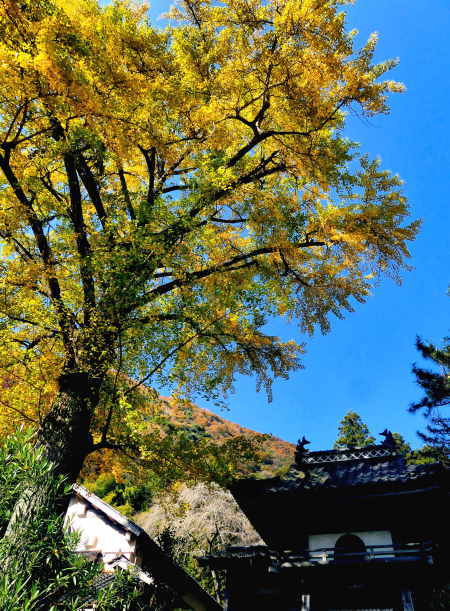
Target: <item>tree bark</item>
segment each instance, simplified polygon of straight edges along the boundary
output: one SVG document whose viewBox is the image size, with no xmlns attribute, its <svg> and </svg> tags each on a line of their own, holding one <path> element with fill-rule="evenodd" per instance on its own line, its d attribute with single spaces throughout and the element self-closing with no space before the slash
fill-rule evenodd
<svg viewBox="0 0 450 611">
<path fill-rule="evenodd" d="M 85 458 L 92 448 L 92 437 L 90 429 L 93 414 L 99 400 L 99 391 L 103 376 L 95 377 L 85 372 L 65 372 L 59 378 L 59 390 L 50 410 L 44 419 L 38 434 L 37 445 L 44 448 L 44 455 L 51 463 L 54 476 L 64 476 L 68 484 L 75 482 L 81 470 Z M 45 489 L 32 485 L 24 490 L 16 504 L 6 532 L 6 537 L 20 540 L 22 530 L 20 526 L 23 521 L 31 521 L 34 515 L 39 515 L 43 508 L 49 512 L 61 514 L 66 510 L 70 498 L 49 499 Z"/>
<path fill-rule="evenodd" d="M 71 372 L 62 374 L 59 379 L 59 391 L 54 401 L 50 411 L 45 418 L 38 433 L 38 444 L 45 447 L 45 453 L 47 457 L 54 465 L 55 474 L 64 475 L 70 483 L 74 482 L 79 474 L 86 456 L 92 448 L 92 437 L 90 430 L 92 416 L 99 400 L 99 391 L 103 376 L 95 377 L 85 372 Z"/>
</svg>

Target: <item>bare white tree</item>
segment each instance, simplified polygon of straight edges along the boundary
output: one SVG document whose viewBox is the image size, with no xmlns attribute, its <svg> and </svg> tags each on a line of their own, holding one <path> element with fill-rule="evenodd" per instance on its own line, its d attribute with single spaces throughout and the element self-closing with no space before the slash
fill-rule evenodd
<svg viewBox="0 0 450 611">
<path fill-rule="evenodd" d="M 183 484 L 179 488 L 161 496 L 155 504 L 146 512 L 137 516 L 137 520 L 144 529 L 152 536 L 158 538 L 165 530 L 170 529 L 180 549 L 174 550 L 175 554 L 188 552 L 196 557 L 230 545 L 258 545 L 264 543 L 259 535 L 252 526 L 235 501 L 229 491 L 225 490 L 214 484 L 199 483 L 191 487 Z"/>
</svg>

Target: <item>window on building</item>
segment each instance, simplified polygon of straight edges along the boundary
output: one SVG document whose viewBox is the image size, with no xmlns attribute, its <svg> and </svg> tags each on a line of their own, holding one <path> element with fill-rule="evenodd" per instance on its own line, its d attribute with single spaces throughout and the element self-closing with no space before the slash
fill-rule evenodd
<svg viewBox="0 0 450 611">
<path fill-rule="evenodd" d="M 366 547 L 361 538 L 352 534 L 347 534 L 340 536 L 335 545 L 334 552 L 334 560 L 339 563 L 365 561 Z"/>
</svg>

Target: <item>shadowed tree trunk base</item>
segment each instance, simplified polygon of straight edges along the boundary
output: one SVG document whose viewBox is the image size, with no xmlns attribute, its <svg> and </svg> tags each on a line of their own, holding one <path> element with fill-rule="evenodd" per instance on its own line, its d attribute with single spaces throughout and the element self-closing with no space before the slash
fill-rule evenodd
<svg viewBox="0 0 450 611">
<path fill-rule="evenodd" d="M 50 410 L 46 416 L 38 433 L 37 445 L 44 449 L 44 456 L 51 462 L 55 476 L 63 476 L 69 484 L 75 482 L 81 470 L 85 458 L 92 449 L 93 442 L 90 430 L 93 413 L 99 401 L 99 393 L 102 377 L 96 378 L 84 372 L 62 373 L 59 379 L 59 390 Z M 45 488 L 32 486 L 23 492 L 16 504 L 5 535 L 17 539 L 15 543 L 20 545 L 20 533 L 25 531 L 20 526 L 24 520 L 29 522 L 44 509 L 50 513 L 62 514 L 67 507 L 70 498 L 50 498 Z"/>
</svg>

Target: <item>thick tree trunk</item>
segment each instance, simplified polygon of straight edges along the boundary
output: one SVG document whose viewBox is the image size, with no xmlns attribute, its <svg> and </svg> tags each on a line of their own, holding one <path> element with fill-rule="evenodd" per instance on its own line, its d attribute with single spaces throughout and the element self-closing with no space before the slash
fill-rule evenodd
<svg viewBox="0 0 450 611">
<path fill-rule="evenodd" d="M 102 378 L 93 376 L 84 372 L 72 372 L 62 374 L 59 379 L 59 391 L 48 414 L 45 418 L 38 433 L 38 445 L 44 448 L 44 454 L 53 466 L 54 475 L 63 475 L 69 484 L 75 482 L 83 465 L 84 460 L 92 447 L 92 439 L 90 428 L 93 413 L 99 401 L 99 392 Z M 20 540 L 20 525 L 24 520 L 29 521 L 45 507 L 48 512 L 62 513 L 66 508 L 69 499 L 58 499 L 58 506 L 52 506 L 56 500 L 51 500 L 44 490 L 32 486 L 24 491 L 16 505 L 5 536 Z"/>
<path fill-rule="evenodd" d="M 54 465 L 55 473 L 64 475 L 70 482 L 74 482 L 79 474 L 85 458 L 91 449 L 92 445 L 92 438 L 90 428 L 93 413 L 99 401 L 99 390 L 102 379 L 83 372 L 61 374 L 59 381 L 59 391 L 49 412 L 45 418 L 38 434 L 38 444 L 44 446 L 47 457 Z"/>
</svg>

